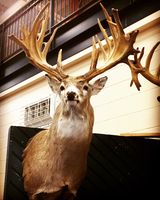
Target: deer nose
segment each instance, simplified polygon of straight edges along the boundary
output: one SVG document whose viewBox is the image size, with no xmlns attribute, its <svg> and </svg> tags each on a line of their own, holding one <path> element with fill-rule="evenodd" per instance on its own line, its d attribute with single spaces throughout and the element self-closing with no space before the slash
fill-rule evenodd
<svg viewBox="0 0 160 200">
<path fill-rule="evenodd" d="M 71 92 L 67 92 L 67 99 L 70 101 L 74 101 L 76 96 L 76 93 L 72 91 Z"/>
</svg>

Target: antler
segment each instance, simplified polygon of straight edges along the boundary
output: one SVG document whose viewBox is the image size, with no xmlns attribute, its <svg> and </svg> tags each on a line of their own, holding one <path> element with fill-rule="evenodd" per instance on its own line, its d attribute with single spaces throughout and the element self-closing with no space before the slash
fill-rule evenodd
<svg viewBox="0 0 160 200">
<path fill-rule="evenodd" d="M 160 42 L 157 42 L 153 47 L 149 53 L 147 57 L 145 66 L 143 67 L 141 64 L 141 60 L 144 54 L 144 46 L 142 49 L 138 57 L 138 53 L 135 53 L 134 56 L 134 60 L 132 60 L 128 59 L 128 64 L 131 70 L 132 77 L 131 84 L 130 83 L 131 87 L 134 82 L 138 90 L 140 90 L 141 85 L 138 79 L 138 75 L 139 73 L 143 76 L 148 80 L 153 83 L 159 86 L 160 86 L 160 66 L 158 67 L 156 72 L 153 75 L 150 71 L 150 66 L 151 60 L 156 49 L 160 43 Z"/>
<path fill-rule="evenodd" d="M 98 37 L 99 36 L 93 37 L 92 48 L 93 46 L 91 66 L 90 69 L 87 73 L 83 75 L 78 77 L 78 78 L 87 80 L 88 81 L 92 79 L 98 75 L 112 68 L 118 64 L 123 62 L 127 64 L 130 68 L 131 69 L 132 77 L 131 86 L 134 82 L 136 86 L 138 90 L 139 90 L 141 86 L 138 79 L 138 73 L 140 73 L 147 79 L 153 83 L 157 85 L 160 85 L 160 80 L 159 78 L 160 70 L 159 68 L 155 76 L 150 73 L 149 70 L 150 62 L 152 57 L 155 50 L 159 44 L 159 42 L 155 45 L 147 57 L 146 66 L 144 69 L 141 65 L 140 62 L 144 52 L 144 48 L 141 52 L 137 49 L 134 49 L 133 45 L 134 45 L 138 32 L 139 31 L 134 31 L 129 34 L 125 34 L 119 17 L 118 10 L 116 9 L 112 9 L 112 13 L 115 23 L 102 4 L 100 4 L 101 6 L 109 26 L 110 31 L 112 35 L 112 36 L 111 40 L 108 36 L 106 31 L 103 27 L 99 19 L 98 20 L 98 24 L 103 36 L 105 41 L 106 41 L 106 50 L 103 46 L 102 43 Z M 98 58 L 99 52 L 98 54 L 99 50 L 100 49 L 96 48 L 96 39 L 98 43 L 101 51 L 105 59 L 105 62 L 103 67 L 97 69 L 96 66 Z M 134 60 L 132 60 L 128 59 L 129 55 L 133 55 L 134 56 Z M 138 57 L 139 52 L 140 54 Z"/>
<path fill-rule="evenodd" d="M 49 7 L 50 3 L 48 2 L 42 9 L 37 16 L 30 31 L 23 27 L 21 30 L 23 37 L 24 38 L 20 39 L 13 35 L 9 36 L 9 38 L 13 40 L 21 46 L 25 52 L 31 63 L 36 67 L 46 72 L 52 76 L 56 77 L 58 80 L 62 80 L 68 76 L 63 73 L 62 66 L 62 50 L 59 51 L 58 56 L 57 63 L 57 67 L 55 68 L 46 61 L 46 57 L 50 46 L 53 39 L 54 39 L 57 28 L 54 30 L 48 42 L 44 42 L 45 33 L 47 28 L 47 25 L 49 17 Z"/>
<path fill-rule="evenodd" d="M 92 79 L 96 76 L 110 69 L 119 63 L 124 62 L 127 60 L 128 56 L 138 51 L 133 48 L 133 45 L 137 36 L 138 32 L 139 31 L 133 31 L 133 32 L 129 34 L 125 34 L 122 27 L 119 17 L 118 12 L 118 10 L 114 9 L 112 9 L 112 13 L 115 21 L 115 24 L 112 19 L 109 15 L 107 11 L 102 4 L 100 4 L 102 8 L 107 21 L 113 38 L 111 39 L 109 38 L 107 33 L 105 29 L 103 27 L 99 19 L 98 20 L 98 24 L 102 33 L 103 36 L 106 42 L 106 47 L 107 45 L 106 51 L 104 48 L 98 36 L 96 36 L 97 41 L 105 59 L 105 62 L 103 68 L 96 69 L 96 65 L 98 57 L 96 56 L 92 53 L 92 62 L 94 63 L 95 67 L 94 68 L 90 67 L 90 70 L 85 74 L 80 77 L 88 80 L 88 81 Z M 94 43 L 93 47 L 93 51 L 97 52 L 98 51 L 96 48 L 95 42 L 95 38 L 94 36 L 93 43 Z"/>
</svg>

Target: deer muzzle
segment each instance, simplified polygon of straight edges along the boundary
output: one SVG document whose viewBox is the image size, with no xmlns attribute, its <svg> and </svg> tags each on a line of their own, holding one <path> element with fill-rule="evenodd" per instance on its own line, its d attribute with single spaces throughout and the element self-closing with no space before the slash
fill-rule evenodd
<svg viewBox="0 0 160 200">
<path fill-rule="evenodd" d="M 69 101 L 73 101 L 77 100 L 76 96 L 77 96 L 75 92 L 67 92 L 67 100 Z"/>
<path fill-rule="evenodd" d="M 75 86 L 71 85 L 73 86 L 69 86 L 66 90 L 65 97 L 66 95 L 66 101 L 69 102 L 73 102 L 78 103 L 79 101 L 79 91 L 78 90 Z"/>
</svg>

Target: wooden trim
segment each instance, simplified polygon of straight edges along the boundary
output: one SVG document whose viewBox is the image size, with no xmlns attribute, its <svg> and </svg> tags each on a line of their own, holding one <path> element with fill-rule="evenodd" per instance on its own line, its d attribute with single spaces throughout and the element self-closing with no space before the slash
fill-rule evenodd
<svg viewBox="0 0 160 200">
<path fill-rule="evenodd" d="M 136 137 L 141 137 L 141 136 L 145 137 L 143 136 L 148 137 L 160 137 L 160 132 L 158 133 L 122 133 L 118 134 L 121 136 L 125 136 L 129 137 L 127 136 Z"/>
</svg>

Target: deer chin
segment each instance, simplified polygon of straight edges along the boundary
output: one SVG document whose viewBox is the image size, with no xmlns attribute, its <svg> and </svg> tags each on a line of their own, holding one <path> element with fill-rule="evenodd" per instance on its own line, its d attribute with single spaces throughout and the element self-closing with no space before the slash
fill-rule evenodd
<svg viewBox="0 0 160 200">
<path fill-rule="evenodd" d="M 72 107 L 76 107 L 79 103 L 79 100 L 74 100 L 70 101 L 72 100 L 67 100 L 66 102 L 68 106 Z"/>
</svg>

